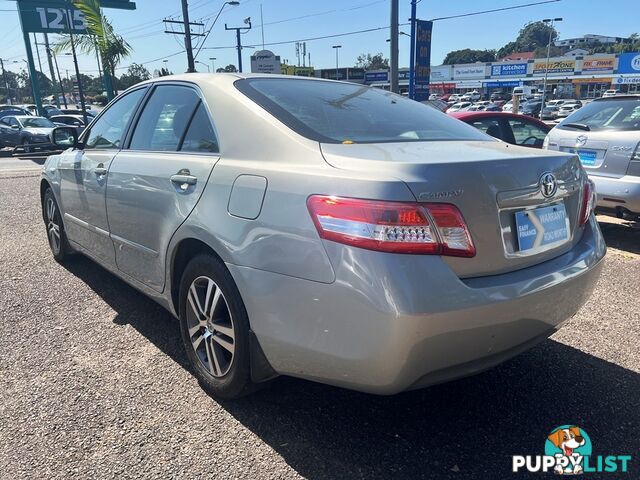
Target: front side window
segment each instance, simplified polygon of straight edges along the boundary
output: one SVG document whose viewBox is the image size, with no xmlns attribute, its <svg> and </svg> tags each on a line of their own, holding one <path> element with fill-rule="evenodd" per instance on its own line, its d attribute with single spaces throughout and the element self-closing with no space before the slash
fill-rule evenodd
<svg viewBox="0 0 640 480">
<path fill-rule="evenodd" d="M 85 146 L 86 149 L 119 149 L 124 135 L 125 129 L 139 102 L 147 89 L 142 88 L 129 93 L 119 99 L 108 108 L 93 125 L 89 133 L 86 137 Z"/>
<path fill-rule="evenodd" d="M 524 120 L 509 119 L 509 123 L 512 130 L 516 145 L 541 147 L 548 132 L 534 123 Z"/>
<path fill-rule="evenodd" d="M 26 117 L 21 119 L 22 126 L 25 128 L 53 128 L 54 124 L 49 120 L 45 118 L 41 117 L 34 117 L 32 118 Z"/>
<path fill-rule="evenodd" d="M 183 136 L 200 101 L 199 95 L 192 89 L 187 87 L 171 85 L 159 85 L 153 92 L 149 100 L 145 105 L 136 126 L 129 148 L 133 150 L 172 151 L 177 151 Z"/>
<path fill-rule="evenodd" d="M 235 81 L 236 88 L 293 130 L 310 139 L 327 143 L 366 143 L 459 140 L 487 141 L 487 137 L 473 128 L 434 109 L 420 103 L 383 90 L 355 84 L 302 79 L 254 78 Z"/>
</svg>

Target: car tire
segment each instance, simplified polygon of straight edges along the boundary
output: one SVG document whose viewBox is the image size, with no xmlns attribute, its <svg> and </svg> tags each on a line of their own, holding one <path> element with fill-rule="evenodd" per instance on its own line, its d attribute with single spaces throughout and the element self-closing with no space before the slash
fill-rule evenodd
<svg viewBox="0 0 640 480">
<path fill-rule="evenodd" d="M 27 138 L 24 138 L 21 143 L 23 151 L 26 154 L 28 154 L 32 152 L 32 147 L 30 146 Z"/>
<path fill-rule="evenodd" d="M 59 207 L 51 188 L 47 188 L 43 197 L 42 205 L 43 213 L 43 217 L 45 224 L 48 241 L 54 258 L 57 262 L 62 263 L 73 253 L 67 238 Z"/>
<path fill-rule="evenodd" d="M 186 353 L 196 377 L 205 391 L 214 396 L 225 399 L 238 398 L 254 391 L 256 386 L 251 380 L 249 336 L 250 329 L 248 316 L 242 299 L 233 279 L 223 262 L 211 255 L 199 254 L 188 263 L 182 276 L 179 292 L 179 315 L 181 334 Z"/>
</svg>

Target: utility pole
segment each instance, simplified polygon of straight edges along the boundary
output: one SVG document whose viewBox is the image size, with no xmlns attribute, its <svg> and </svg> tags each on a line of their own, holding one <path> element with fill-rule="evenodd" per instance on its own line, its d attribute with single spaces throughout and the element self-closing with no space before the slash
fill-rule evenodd
<svg viewBox="0 0 640 480">
<path fill-rule="evenodd" d="M 46 52 L 48 64 L 52 82 L 55 86 L 56 77 L 50 50 L 49 46 L 48 37 L 47 33 L 44 33 L 44 44 Z M 60 107 L 60 102 L 56 100 L 56 105 Z M 36 47 L 38 45 L 36 42 Z M 55 99 L 55 94 L 54 97 Z"/>
<path fill-rule="evenodd" d="M 69 29 L 69 36 L 72 53 L 73 57 L 77 83 L 78 87 L 78 91 L 83 118 L 84 124 L 88 125 L 87 113 L 86 112 L 84 95 L 78 62 L 77 59 L 73 29 L 69 15 L 67 15 L 67 21 Z"/>
<path fill-rule="evenodd" d="M 342 45 L 335 45 L 331 47 L 334 49 L 335 49 L 336 55 L 336 63 L 335 80 L 338 80 L 339 68 L 339 56 L 338 52 L 341 47 L 342 49 Z"/>
<path fill-rule="evenodd" d="M 414 100 L 415 96 L 415 86 L 416 40 L 416 14 L 417 0 L 411 0 L 411 16 L 410 20 L 411 26 L 411 31 L 410 35 L 411 39 L 410 52 L 409 85 L 409 98 Z"/>
<path fill-rule="evenodd" d="M 398 62 L 399 50 L 398 46 L 399 40 L 399 0 L 391 0 L 391 12 L 390 19 L 391 20 L 390 31 L 390 90 L 394 93 L 399 93 L 398 82 Z"/>
<path fill-rule="evenodd" d="M 188 67 L 187 72 L 191 73 L 195 72 L 195 65 L 192 46 L 191 36 L 188 7 L 188 0 L 182 0 L 182 8 L 184 29 L 185 39 L 185 48 L 187 53 Z"/>
<path fill-rule="evenodd" d="M 41 59 L 38 46 L 37 37 L 37 35 L 34 31 L 33 35 L 34 39 L 34 43 L 37 57 L 39 67 L 39 71 L 42 73 L 43 70 L 42 67 Z"/>
<path fill-rule="evenodd" d="M 550 24 L 549 37 L 547 49 L 547 55 L 545 67 L 545 74 L 543 84 L 543 92 L 541 102 L 541 108 L 539 117 L 542 118 L 542 113 L 545 107 L 547 84 L 548 72 L 549 68 L 550 54 L 550 48 L 552 39 L 552 35 L 554 30 L 554 23 L 564 20 L 561 18 L 555 18 L 553 19 L 543 19 L 543 21 L 546 25 Z"/>
<path fill-rule="evenodd" d="M 3 79 L 4 81 L 7 95 L 8 103 L 12 104 L 9 86 L 6 74 L 6 71 L 4 67 L 3 59 L 1 57 L 0 59 L 0 68 L 2 68 Z"/>
<path fill-rule="evenodd" d="M 214 57 L 210 57 L 209 60 L 211 60 L 212 66 L 212 72 L 216 73 L 214 72 L 216 71 L 215 69 L 215 60 L 218 58 Z"/>
<path fill-rule="evenodd" d="M 229 27 L 225 23 L 225 30 L 229 31 L 230 30 L 236 30 L 236 36 L 238 56 L 238 70 L 241 74 L 243 70 L 242 67 L 242 52 L 241 35 L 241 31 L 244 30 L 248 31 L 252 28 L 250 16 L 243 22 L 249 26 L 245 27 Z"/>
</svg>

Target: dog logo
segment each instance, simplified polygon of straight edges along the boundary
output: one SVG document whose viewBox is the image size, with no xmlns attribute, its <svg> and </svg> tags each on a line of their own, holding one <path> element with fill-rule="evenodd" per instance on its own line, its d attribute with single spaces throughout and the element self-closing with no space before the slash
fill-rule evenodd
<svg viewBox="0 0 640 480">
<path fill-rule="evenodd" d="M 557 475 L 569 476 L 595 473 L 600 474 L 606 473 L 616 474 L 627 473 L 633 456 L 627 454 L 619 455 L 615 454 L 609 455 L 593 455 L 591 440 L 588 434 L 580 427 L 576 425 L 562 425 L 552 430 L 547 436 L 544 446 L 544 455 L 513 455 L 512 460 L 512 471 L 516 473 L 523 471 L 535 473 L 542 473 L 553 472 Z M 605 478 L 600 475 L 596 478 Z"/>
<path fill-rule="evenodd" d="M 553 471 L 557 474 L 566 475 L 575 475 L 583 473 L 583 466 L 575 461 L 577 458 L 591 455 L 591 442 L 587 434 L 579 426 L 569 426 L 565 425 L 557 428 L 548 435 L 545 445 L 545 455 L 554 457 L 558 460 Z"/>
</svg>

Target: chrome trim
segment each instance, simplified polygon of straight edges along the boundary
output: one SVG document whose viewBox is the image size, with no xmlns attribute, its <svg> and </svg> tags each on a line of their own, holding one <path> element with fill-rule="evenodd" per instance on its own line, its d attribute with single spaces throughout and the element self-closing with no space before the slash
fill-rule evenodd
<svg viewBox="0 0 640 480">
<path fill-rule="evenodd" d="M 65 220 L 69 220 L 77 225 L 95 233 L 97 233 L 104 236 L 109 237 L 109 232 L 98 227 L 90 224 L 71 215 L 65 212 L 64 215 Z"/>
<path fill-rule="evenodd" d="M 156 257 L 160 254 L 159 253 L 147 247 L 142 245 L 123 238 L 117 235 L 111 234 L 111 238 L 114 242 L 118 242 L 122 244 L 140 251 L 146 254 L 146 255 L 150 255 Z"/>
</svg>

